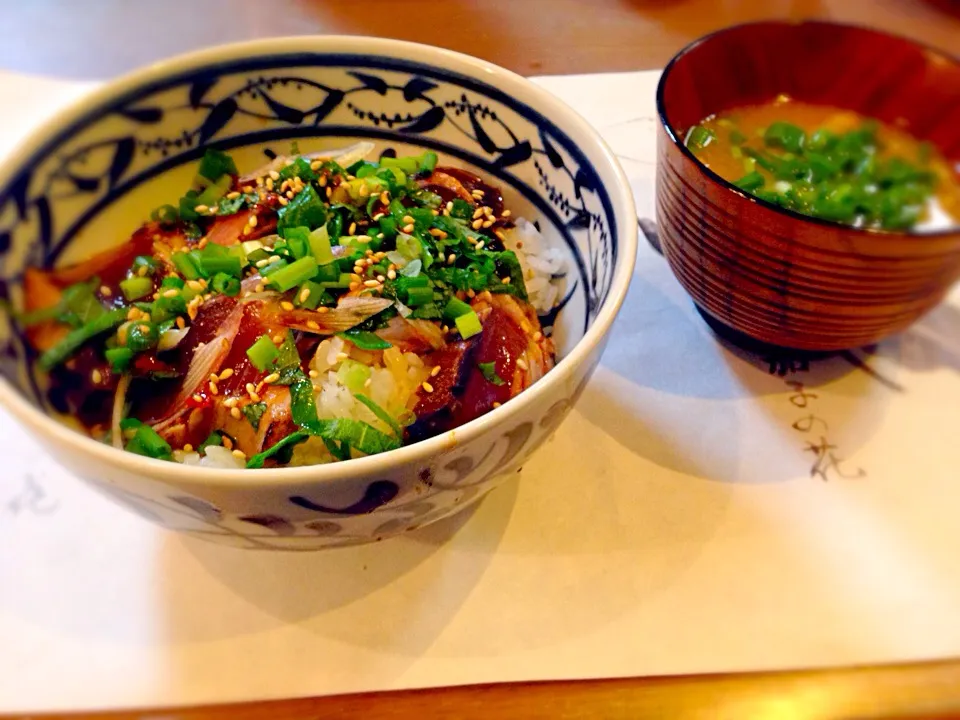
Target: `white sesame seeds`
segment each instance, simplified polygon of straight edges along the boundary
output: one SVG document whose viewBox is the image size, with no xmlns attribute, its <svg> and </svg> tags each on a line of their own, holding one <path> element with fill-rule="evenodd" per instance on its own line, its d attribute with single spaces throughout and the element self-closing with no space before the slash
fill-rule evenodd
<svg viewBox="0 0 960 720">
<path fill-rule="evenodd" d="M 485 194 L 483 190 L 477 189 L 471 190 L 471 194 L 474 198 L 478 199 L 482 199 L 483 198 Z"/>
<path fill-rule="evenodd" d="M 208 212 L 210 208 L 206 205 L 202 204 L 198 204 L 194 208 L 196 212 L 200 213 L 204 213 Z"/>
<path fill-rule="evenodd" d="M 195 394 L 191 397 L 193 401 L 198 404 L 203 402 L 203 397 L 199 394 Z"/>
<path fill-rule="evenodd" d="M 441 371 L 441 366 L 438 365 L 433 368 L 430 373 L 431 377 L 436 377 Z"/>
<path fill-rule="evenodd" d="M 415 228 L 416 227 L 412 224 L 406 224 L 402 229 L 403 232 L 407 234 L 412 234 Z"/>
<path fill-rule="evenodd" d="M 512 279 L 508 276 L 503 276 L 505 277 L 501 278 L 501 283 L 509 285 L 510 284 Z"/>
<path fill-rule="evenodd" d="M 314 160 L 310 165 L 311 170 L 316 171 L 320 170 L 323 164 L 324 163 L 320 160 Z"/>
<path fill-rule="evenodd" d="M 171 298 L 175 297 L 179 295 L 179 290 L 171 288 L 163 292 L 162 296 L 166 298 Z"/>
<path fill-rule="evenodd" d="M 354 281 L 349 284 L 348 289 L 350 292 L 355 291 L 359 289 L 360 285 L 361 284 L 355 281 Z"/>
<path fill-rule="evenodd" d="M 219 389 L 217 383 L 211 380 L 208 384 L 208 388 L 211 395 L 219 395 Z"/>
<path fill-rule="evenodd" d="M 486 220 L 488 221 L 483 222 L 482 226 L 483 228 L 487 228 L 491 227 L 494 223 L 490 220 Z"/>
<path fill-rule="evenodd" d="M 471 219 L 475 220 L 479 218 L 484 215 L 484 208 L 482 207 L 478 207 L 474 212 Z"/>
<path fill-rule="evenodd" d="M 482 219 L 478 219 L 473 222 L 472 221 L 471 227 L 475 230 L 479 230 L 482 226 L 484 221 Z"/>
<path fill-rule="evenodd" d="M 424 391 L 428 393 L 430 393 L 434 392 L 434 387 L 428 382 L 424 381 L 421 386 Z"/>
<path fill-rule="evenodd" d="M 455 263 L 456 259 L 456 255 L 454 253 L 450 253 L 447 257 L 446 260 L 447 264 L 451 265 Z"/>
<path fill-rule="evenodd" d="M 388 191 L 384 190 L 380 195 L 380 202 L 384 205 L 388 205 L 390 201 L 390 196 Z"/>
<path fill-rule="evenodd" d="M 265 258 L 256 262 L 255 265 L 257 268 L 261 268 L 265 267 L 270 264 L 270 262 L 269 258 Z"/>
<path fill-rule="evenodd" d="M 305 303 L 309 298 L 312 290 L 308 287 L 304 287 L 301 291 L 298 297 L 300 303 Z"/>
<path fill-rule="evenodd" d="M 316 312 L 321 314 L 329 312 L 330 308 L 325 306 L 321 306 L 316 309 Z"/>
<path fill-rule="evenodd" d="M 390 269 L 387 273 L 387 278 L 391 280 L 395 280 L 397 276 L 396 270 Z"/>
<path fill-rule="evenodd" d="M 273 191 L 274 189 L 274 181 L 273 179 L 268 177 L 265 181 L 264 186 L 268 189 L 266 190 Z"/>
<path fill-rule="evenodd" d="M 226 198 L 229 199 L 236 199 L 240 197 L 240 192 L 234 191 L 227 193 Z"/>
<path fill-rule="evenodd" d="M 183 452 L 188 453 L 193 452 L 194 448 L 192 444 L 188 443 L 184 444 L 182 448 Z"/>
<path fill-rule="evenodd" d="M 98 369 L 94 369 L 91 373 L 91 379 L 94 384 L 98 385 L 102 382 L 103 378 L 101 371 Z"/>
<path fill-rule="evenodd" d="M 377 282 L 382 283 L 386 280 L 385 276 L 381 274 L 382 275 L 377 275 L 376 278 Z"/>
<path fill-rule="evenodd" d="M 351 223 L 348 229 L 348 234 L 352 236 L 355 235 L 357 227 L 356 222 L 351 222 Z"/>
<path fill-rule="evenodd" d="M 482 250 L 485 244 L 485 240 L 480 240 L 480 241 L 476 243 L 476 250 Z"/>
<path fill-rule="evenodd" d="M 184 319 L 183 318 L 183 317 L 178 316 L 176 319 L 176 326 L 180 329 L 184 329 L 186 324 Z"/>
<path fill-rule="evenodd" d="M 241 460 L 246 460 L 246 456 L 244 452 L 238 449 L 236 449 L 232 451 L 232 455 L 237 458 Z"/>
<path fill-rule="evenodd" d="M 279 380 L 280 376 L 278 372 L 273 372 L 268 375 L 261 381 L 265 384 L 272 384 Z"/>
<path fill-rule="evenodd" d="M 539 342 L 543 337 L 543 336 L 542 332 L 538 331 L 537 331 L 532 335 L 532 340 L 535 342 Z"/>
<path fill-rule="evenodd" d="M 520 369 L 525 371 L 529 369 L 528 365 L 524 359 L 522 358 L 517 358 L 516 363 L 517 367 L 521 368 Z"/>
<path fill-rule="evenodd" d="M 251 227 L 256 227 L 258 222 L 258 218 L 256 214 L 251 214 L 248 220 L 248 225 Z"/>
<path fill-rule="evenodd" d="M 229 409 L 235 408 L 239 402 L 239 398 L 235 397 L 230 397 L 223 401 L 223 405 Z"/>
<path fill-rule="evenodd" d="M 321 175 L 318 179 L 318 185 L 322 188 L 327 186 L 327 181 L 328 183 L 327 176 L 325 175 Z"/>
<path fill-rule="evenodd" d="M 372 288 L 378 287 L 380 283 L 376 279 L 372 279 L 370 280 L 366 280 L 363 284 L 365 287 Z"/>
<path fill-rule="evenodd" d="M 237 407 L 234 406 L 230 408 L 230 414 L 234 419 L 239 420 L 242 418 L 242 414 L 241 410 Z"/>
<path fill-rule="evenodd" d="M 219 375 L 219 380 L 225 380 L 233 376 L 234 372 L 233 368 L 225 368 Z"/>
<path fill-rule="evenodd" d="M 492 407 L 495 409 L 500 407 L 501 405 L 501 403 L 497 401 L 495 401 L 492 403 Z"/>
<path fill-rule="evenodd" d="M 286 197 L 280 197 L 279 196 L 278 201 L 282 207 L 287 205 L 289 201 Z"/>
<path fill-rule="evenodd" d="M 100 288 L 100 292 L 102 296 L 107 297 L 112 297 L 112 291 L 107 285 L 102 285 Z"/>
<path fill-rule="evenodd" d="M 308 373 L 309 377 L 316 379 L 320 376 L 320 374 L 317 370 L 313 369 L 310 369 Z"/>
<path fill-rule="evenodd" d="M 288 301 L 281 301 L 280 305 L 282 309 L 289 312 L 290 311 L 294 310 L 294 304 Z"/>
<path fill-rule="evenodd" d="M 345 352 L 339 352 L 336 356 L 336 357 L 337 362 L 342 362 L 347 359 L 348 359 L 349 355 Z"/>
<path fill-rule="evenodd" d="M 228 450 L 233 450 L 234 445 L 233 441 L 229 436 L 225 434 L 221 434 L 221 438 L 223 446 Z"/>
<path fill-rule="evenodd" d="M 373 380 L 371 376 L 370 378 L 367 378 L 364 382 L 364 388 L 369 388 L 372 384 Z"/>
<path fill-rule="evenodd" d="M 308 328 L 312 329 L 313 330 L 319 330 L 320 328 L 319 324 L 315 321 L 311 320 L 309 320 L 306 324 Z"/>
<path fill-rule="evenodd" d="M 270 179 L 275 180 L 273 181 L 278 181 L 280 178 L 279 172 L 275 170 L 270 170 L 269 175 Z"/>
</svg>

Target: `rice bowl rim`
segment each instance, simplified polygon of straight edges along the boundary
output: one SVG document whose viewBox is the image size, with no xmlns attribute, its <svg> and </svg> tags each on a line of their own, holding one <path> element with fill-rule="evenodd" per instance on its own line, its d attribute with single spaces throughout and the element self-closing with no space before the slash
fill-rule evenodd
<svg viewBox="0 0 960 720">
<path fill-rule="evenodd" d="M 458 70 L 514 96 L 561 126 L 601 174 L 613 174 L 614 185 L 605 182 L 614 215 L 620 221 L 617 231 L 617 259 L 610 288 L 593 321 L 569 353 L 533 385 L 492 411 L 442 434 L 383 453 L 328 464 L 258 469 L 226 469 L 194 466 L 140 456 L 100 442 L 68 426 L 30 403 L 4 378 L 0 379 L 0 404 L 49 444 L 62 444 L 78 456 L 87 455 L 91 462 L 115 466 L 129 473 L 179 485 L 235 487 L 263 484 L 307 483 L 363 477 L 384 472 L 391 467 L 425 463 L 496 431 L 497 426 L 509 426 L 511 419 L 524 414 L 542 395 L 568 395 L 559 391 L 604 338 L 624 300 L 632 277 L 637 250 L 636 210 L 628 179 L 611 149 L 582 116 L 552 94 L 519 75 L 487 61 L 450 50 L 412 42 L 360 36 L 291 36 L 232 43 L 175 56 L 134 71 L 106 83 L 67 106 L 28 135 L 4 163 L 3 179 L 14 176 L 51 136 L 92 110 L 147 83 L 218 61 L 278 53 L 313 52 L 329 53 L 354 51 L 415 61 L 449 71 Z"/>
</svg>

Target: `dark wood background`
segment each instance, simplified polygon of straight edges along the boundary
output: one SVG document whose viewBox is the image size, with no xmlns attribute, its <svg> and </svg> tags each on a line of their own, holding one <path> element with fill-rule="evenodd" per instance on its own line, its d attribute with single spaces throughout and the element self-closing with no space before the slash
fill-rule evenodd
<svg viewBox="0 0 960 720">
<path fill-rule="evenodd" d="M 362 0 L 0 0 L 0 68 L 72 78 L 108 78 L 170 55 L 223 42 L 284 35 L 332 33 L 377 35 L 426 42 L 479 56 L 523 74 L 587 73 L 658 68 L 686 43 L 725 25 L 770 18 L 818 18 L 872 25 L 960 54 L 960 1 L 943 0 Z M 854 670 L 491 686 L 219 706 L 142 715 L 177 720 L 342 718 L 511 717 L 525 718 L 754 717 L 803 718 L 960 717 L 960 661 Z M 82 720 L 141 716 L 137 712 L 114 715 L 84 714 Z"/>
</svg>

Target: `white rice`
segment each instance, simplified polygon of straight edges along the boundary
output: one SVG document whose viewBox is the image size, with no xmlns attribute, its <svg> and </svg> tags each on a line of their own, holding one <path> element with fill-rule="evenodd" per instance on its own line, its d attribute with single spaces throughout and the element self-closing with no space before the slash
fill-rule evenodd
<svg viewBox="0 0 960 720">
<path fill-rule="evenodd" d="M 373 353 L 361 350 L 335 336 L 321 341 L 310 364 L 310 368 L 317 375 L 313 380 L 316 392 L 318 415 L 321 419 L 349 418 L 363 421 L 386 433 L 392 433 L 392 429 L 356 398 L 353 391 L 346 386 L 338 373 L 348 359 L 370 367 L 370 376 L 361 392 L 399 421 L 415 407 L 422 383 L 429 380 L 432 368 L 425 365 L 422 358 L 413 353 L 402 353 L 395 348 Z M 549 312 L 561 298 L 566 260 L 562 250 L 548 246 L 542 235 L 531 222 L 518 218 L 514 229 L 505 233 L 504 247 L 515 252 L 522 268 L 530 302 L 539 314 Z M 207 447 L 203 458 L 196 452 L 174 451 L 174 459 L 187 465 L 231 469 L 244 467 L 246 463 L 224 447 Z M 320 438 L 311 438 L 294 448 L 290 465 L 312 465 L 335 461 Z"/>
</svg>

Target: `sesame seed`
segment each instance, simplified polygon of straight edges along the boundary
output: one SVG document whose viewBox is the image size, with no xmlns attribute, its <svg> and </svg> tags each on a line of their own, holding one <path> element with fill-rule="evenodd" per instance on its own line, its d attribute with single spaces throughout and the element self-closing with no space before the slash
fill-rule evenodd
<svg viewBox="0 0 960 720">
<path fill-rule="evenodd" d="M 506 242 L 506 237 L 503 231 L 498 229 L 498 230 L 494 231 L 495 236 L 502 242 Z M 520 249 L 523 245 L 522 241 L 517 241 L 516 246 Z"/>
<path fill-rule="evenodd" d="M 235 408 L 239 401 L 239 398 L 235 397 L 231 397 L 226 399 L 223 403 L 224 407 L 231 408 Z"/>
<path fill-rule="evenodd" d="M 274 182 L 272 178 L 267 178 L 264 184 L 267 189 L 267 190 L 272 191 L 274 188 Z"/>
<path fill-rule="evenodd" d="M 140 277 L 145 277 L 147 273 L 147 269 L 145 266 L 141 266 L 137 271 L 137 275 Z"/>
<path fill-rule="evenodd" d="M 382 233 L 378 233 L 376 237 L 381 240 L 384 239 L 384 233 L 380 232 Z"/>
<path fill-rule="evenodd" d="M 180 329 L 184 329 L 186 324 L 183 318 L 178 316 L 176 319 L 176 326 Z"/>
<path fill-rule="evenodd" d="M 255 387 L 252 382 L 248 382 L 245 386 L 245 389 L 249 395 L 255 392 Z"/>
<path fill-rule="evenodd" d="M 327 186 L 327 176 L 325 175 L 321 175 L 318 180 L 318 185 L 322 188 Z"/>
<path fill-rule="evenodd" d="M 195 403 L 199 403 L 203 402 L 203 397 L 199 394 L 193 394 L 192 399 Z"/>
<path fill-rule="evenodd" d="M 204 289 L 202 285 L 198 281 L 194 280 L 191 280 L 186 283 L 186 286 L 195 291 L 200 291 Z"/>
<path fill-rule="evenodd" d="M 100 287 L 100 293 L 105 297 L 109 297 L 112 295 L 112 291 L 108 286 L 104 285 Z"/>
<path fill-rule="evenodd" d="M 258 222 L 258 219 L 256 214 L 251 214 L 248 220 L 248 224 L 252 227 L 256 227 Z"/>
<path fill-rule="evenodd" d="M 388 205 L 390 200 L 389 192 L 385 190 L 380 194 L 380 202 L 384 205 Z"/>
<path fill-rule="evenodd" d="M 476 198 L 479 199 L 483 198 L 485 194 L 483 190 L 477 189 L 475 189 L 471 191 L 471 195 Z"/>
<path fill-rule="evenodd" d="M 238 449 L 236 449 L 232 451 L 232 455 L 237 458 L 241 460 L 245 460 L 246 456 L 244 452 Z"/>
<path fill-rule="evenodd" d="M 286 190 L 285 196 L 288 200 L 294 198 L 296 193 L 292 190 L 288 190 L 287 192 Z"/>
<path fill-rule="evenodd" d="M 387 273 L 387 278 L 391 280 L 392 280 L 396 279 L 397 275 L 396 271 L 392 269 L 389 269 Z"/>
<path fill-rule="evenodd" d="M 218 386 L 216 382 L 211 381 L 208 385 L 209 392 L 213 395 L 218 395 L 219 391 Z"/>
<path fill-rule="evenodd" d="M 351 282 L 349 285 L 348 290 L 351 291 L 355 291 L 360 288 L 360 283 L 356 282 Z"/>
<path fill-rule="evenodd" d="M 226 198 L 229 199 L 236 199 L 240 197 L 240 192 L 234 191 L 227 193 Z"/>
<path fill-rule="evenodd" d="M 326 189 L 326 193 L 325 194 L 328 199 L 331 198 L 332 193 L 332 189 L 331 187 L 327 187 Z"/>
<path fill-rule="evenodd" d="M 162 293 L 163 297 L 170 298 L 175 297 L 179 294 L 179 290 L 175 289 L 170 289 Z"/>
<path fill-rule="evenodd" d="M 520 368 L 525 371 L 528 370 L 528 365 L 524 359 L 522 358 L 517 358 L 516 363 L 516 365 Z"/>
<path fill-rule="evenodd" d="M 283 192 L 287 190 L 290 186 L 291 184 L 289 178 L 288 180 L 284 180 L 280 187 L 280 191 Z"/>
<path fill-rule="evenodd" d="M 257 283 L 254 288 L 255 292 L 260 293 L 264 292 L 265 291 L 265 287 L 263 283 Z"/>
<path fill-rule="evenodd" d="M 415 229 L 413 224 L 406 224 L 402 229 L 403 232 L 407 234 L 412 234 L 414 230 Z"/>
<path fill-rule="evenodd" d="M 382 283 L 386 280 L 385 276 L 381 274 L 376 276 L 376 280 L 380 283 Z"/>
<path fill-rule="evenodd" d="M 501 405 L 501 403 L 497 401 L 495 401 L 492 403 L 492 407 L 495 409 L 500 407 Z"/>
<path fill-rule="evenodd" d="M 325 306 L 321 306 L 316 309 L 316 312 L 321 314 L 329 312 L 330 308 Z"/>
<path fill-rule="evenodd" d="M 294 309 L 294 305 L 291 302 L 287 301 L 282 301 L 280 304 L 281 308 L 286 311 L 291 311 Z"/>
<path fill-rule="evenodd" d="M 543 336 L 542 332 L 538 331 L 536 332 L 535 332 L 532 338 L 534 342 L 539 342 L 543 337 Z"/>
<path fill-rule="evenodd" d="M 98 385 L 102 382 L 103 378 L 101 371 L 98 369 L 94 369 L 91 373 L 91 379 L 93 383 Z"/>
<path fill-rule="evenodd" d="M 140 310 L 134 307 L 127 312 L 126 318 L 129 322 L 137 319 L 140 314 Z"/>
<path fill-rule="evenodd" d="M 439 374 L 441 370 L 441 366 L 438 365 L 433 368 L 430 373 L 431 377 L 435 377 Z"/>
<path fill-rule="evenodd" d="M 307 327 L 313 330 L 319 330 L 320 328 L 319 324 L 316 321 L 310 320 L 307 323 Z"/>
<path fill-rule="evenodd" d="M 482 227 L 483 223 L 483 219 L 476 219 L 471 225 L 471 226 L 474 230 L 478 230 Z"/>
<path fill-rule="evenodd" d="M 300 303 L 304 303 L 309 297 L 311 293 L 311 289 L 308 287 L 304 287 L 301 291 L 298 297 Z"/>
<path fill-rule="evenodd" d="M 445 210 L 449 212 L 452 211 L 453 207 L 453 203 L 452 201 L 448 201 L 445 206 Z"/>
<path fill-rule="evenodd" d="M 376 222 L 378 221 L 385 216 L 385 213 L 381 212 L 379 212 L 372 216 L 372 220 Z"/>
<path fill-rule="evenodd" d="M 245 186 L 241 188 L 241 192 L 242 192 L 246 194 L 251 194 L 254 192 L 254 188 L 250 186 Z"/>
<path fill-rule="evenodd" d="M 414 218 L 408 214 L 403 217 L 402 221 L 404 224 L 408 224 L 413 223 L 415 222 Z"/>
<path fill-rule="evenodd" d="M 508 276 L 506 276 L 502 278 L 501 279 L 502 284 L 508 284 L 508 286 L 511 282 L 511 278 Z"/>
<path fill-rule="evenodd" d="M 242 234 L 244 236 L 251 234 L 251 230 L 252 230 L 251 226 L 247 225 L 245 225 L 243 229 Z"/>
<path fill-rule="evenodd" d="M 239 408 L 234 406 L 230 408 L 230 414 L 234 419 L 239 420 L 242 418 L 242 413 Z"/>
<path fill-rule="evenodd" d="M 489 217 L 487 218 L 495 219 L 495 217 L 492 210 L 489 206 L 483 206 L 482 210 L 485 216 Z"/>
<path fill-rule="evenodd" d="M 272 180 L 277 181 L 280 177 L 279 173 L 275 170 L 271 170 L 270 172 L 269 170 L 269 176 Z"/>
<path fill-rule="evenodd" d="M 483 248 L 485 244 L 485 240 L 480 240 L 476 245 L 476 250 L 480 251 L 479 250 L 483 249 Z"/>
<path fill-rule="evenodd" d="M 466 293 L 467 297 L 471 299 L 475 298 L 476 294 L 474 290 L 472 289 L 468 289 Z"/>
<path fill-rule="evenodd" d="M 476 220 L 477 219 L 481 217 L 484 213 L 484 208 L 480 207 L 481 208 L 477 208 L 473 214 L 472 219 Z"/>
<path fill-rule="evenodd" d="M 380 283 L 376 280 L 374 279 L 370 279 L 372 280 L 367 280 L 363 282 L 364 286 L 369 288 L 373 288 L 377 287 Z"/>
<path fill-rule="evenodd" d="M 372 384 L 372 377 L 368 377 L 364 382 L 364 388 L 369 388 Z"/>
<path fill-rule="evenodd" d="M 321 160 L 314 160 L 310 165 L 311 170 L 316 171 L 317 171 L 322 167 L 323 163 Z"/>
<path fill-rule="evenodd" d="M 257 177 L 256 180 L 256 185 L 261 188 L 264 184 L 264 178 L 262 177 Z"/>
<path fill-rule="evenodd" d="M 192 444 L 188 443 L 183 445 L 182 450 L 187 453 L 193 452 L 194 448 Z"/>
<path fill-rule="evenodd" d="M 432 393 L 434 390 L 433 386 L 428 382 L 424 381 L 421 386 L 424 391 L 428 393 Z"/>
<path fill-rule="evenodd" d="M 310 369 L 308 373 L 309 377 L 314 378 L 318 378 L 320 374 L 317 370 L 313 369 Z"/>
<path fill-rule="evenodd" d="M 270 264 L 270 261 L 267 257 L 256 262 L 255 265 L 258 268 L 262 268 Z"/>
<path fill-rule="evenodd" d="M 279 197 L 278 200 L 281 205 L 282 206 L 286 206 L 289 202 L 287 198 L 283 197 Z"/>
<path fill-rule="evenodd" d="M 353 270 L 354 274 L 361 275 L 364 273 L 365 269 L 366 268 L 362 265 L 359 264 L 354 266 Z"/>
<path fill-rule="evenodd" d="M 234 375 L 234 370 L 231 368 L 226 368 L 220 373 L 219 378 L 221 381 L 229 378 Z"/>
<path fill-rule="evenodd" d="M 202 204 L 199 204 L 195 206 L 195 208 L 196 212 L 201 213 L 208 212 L 210 208 L 206 205 Z"/>
<path fill-rule="evenodd" d="M 357 227 L 356 222 L 351 222 L 351 223 L 348 230 L 348 234 L 352 236 L 355 235 Z"/>
<path fill-rule="evenodd" d="M 273 372 L 268 375 L 261 381 L 265 384 L 271 384 L 275 382 L 280 379 L 279 373 Z"/>
<path fill-rule="evenodd" d="M 360 186 L 359 191 L 360 197 L 367 197 L 370 192 L 369 186 L 365 184 Z"/>
<path fill-rule="evenodd" d="M 229 450 L 232 450 L 234 446 L 233 440 L 228 436 L 222 433 L 221 438 L 224 447 Z"/>
<path fill-rule="evenodd" d="M 349 357 L 348 353 L 342 352 L 341 352 L 336 355 L 336 361 L 341 362 L 345 360 Z"/>
<path fill-rule="evenodd" d="M 492 226 L 494 221 L 488 220 L 484 222 L 483 221 L 482 227 L 484 228 L 488 228 Z"/>
<path fill-rule="evenodd" d="M 362 276 L 361 278 L 359 274 L 355 274 L 351 275 L 351 280 L 358 283 L 362 282 Z"/>
<path fill-rule="evenodd" d="M 278 334 L 273 337 L 273 340 L 275 344 L 279 345 L 283 343 L 285 339 L 283 335 L 278 333 Z"/>
<path fill-rule="evenodd" d="M 454 253 L 450 253 L 446 259 L 447 263 L 453 265 L 456 260 L 456 256 Z"/>
<path fill-rule="evenodd" d="M 212 372 L 209 376 L 209 381 L 214 383 L 218 382 L 219 378 L 217 374 Z"/>
</svg>

